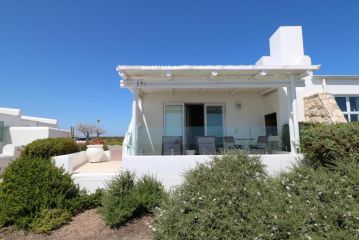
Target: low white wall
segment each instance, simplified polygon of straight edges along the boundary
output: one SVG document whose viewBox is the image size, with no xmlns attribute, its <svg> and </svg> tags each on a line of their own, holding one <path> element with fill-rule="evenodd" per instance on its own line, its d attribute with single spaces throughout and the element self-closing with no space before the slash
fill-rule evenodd
<svg viewBox="0 0 359 240">
<path fill-rule="evenodd" d="M 184 173 L 197 165 L 197 164 L 206 162 L 211 160 L 213 156 L 203 155 L 194 155 L 184 156 L 129 156 L 123 157 L 122 162 L 123 169 L 126 170 L 135 171 L 138 178 L 146 174 L 152 175 L 158 178 L 164 185 L 168 189 L 180 184 L 183 182 L 183 177 Z M 286 171 L 287 170 L 300 159 L 300 155 L 286 154 L 276 154 L 272 155 L 261 155 L 260 158 L 262 162 L 265 166 L 267 171 L 270 175 L 274 175 L 282 171 Z"/>
<path fill-rule="evenodd" d="M 67 172 L 72 173 L 73 173 L 75 169 L 86 163 L 91 161 L 91 160 L 86 153 L 86 151 L 82 151 L 80 152 L 64 155 L 62 155 L 56 156 L 52 158 L 55 162 L 56 167 L 63 167 Z M 102 161 L 109 161 L 111 160 L 111 156 L 110 151 L 104 151 L 104 154 L 102 158 Z"/>
<path fill-rule="evenodd" d="M 39 139 L 50 138 L 66 137 L 70 137 L 70 132 L 66 130 L 52 128 L 46 127 L 11 127 L 7 129 L 6 129 L 4 133 L 3 145 L 7 144 L 11 144 L 15 146 L 23 146 L 28 144 L 35 140 Z"/>
<path fill-rule="evenodd" d="M 72 175 L 72 177 L 75 183 L 79 185 L 81 189 L 86 189 L 88 192 L 93 193 L 95 192 L 97 188 L 105 188 L 107 183 L 108 182 L 117 175 L 116 174 L 115 172 L 113 173 L 79 173 Z"/>
<path fill-rule="evenodd" d="M 72 173 L 74 170 L 75 169 L 80 166 L 89 161 L 85 151 L 81 151 L 81 152 L 70 154 L 57 156 L 53 157 L 54 162 L 55 160 L 55 165 L 58 167 L 63 167 L 67 172 Z"/>
<path fill-rule="evenodd" d="M 5 154 L 0 154 L 0 175 L 8 165 L 13 159 L 13 156 Z"/>
</svg>

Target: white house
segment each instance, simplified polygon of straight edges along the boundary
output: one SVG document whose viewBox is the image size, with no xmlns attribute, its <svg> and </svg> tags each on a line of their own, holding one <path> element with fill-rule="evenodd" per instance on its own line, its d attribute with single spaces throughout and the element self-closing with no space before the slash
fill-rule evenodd
<svg viewBox="0 0 359 240">
<path fill-rule="evenodd" d="M 133 93 L 132 118 L 124 140 L 122 163 L 124 168 L 135 170 L 140 174 L 147 173 L 155 174 L 169 185 L 178 184 L 178 175 L 198 162 L 207 161 L 210 156 L 200 154 L 205 152 L 199 150 L 201 144 L 209 148 L 212 140 L 204 138 L 202 144 L 202 136 L 216 137 L 216 146 L 226 147 L 225 137 L 251 153 L 258 146 L 257 142 L 264 136 L 266 148 L 261 157 L 269 169 L 275 171 L 283 169 L 291 165 L 298 155 L 300 142 L 298 122 L 303 121 L 312 116 L 303 110 L 312 108 L 312 101 L 323 103 L 322 98 L 312 94 L 327 93 L 329 99 L 334 96 L 338 103 L 331 106 L 335 110 L 328 110 L 321 106 L 315 106 L 311 110 L 315 115 L 319 107 L 330 116 L 334 112 L 340 120 L 358 121 L 359 111 L 359 76 L 318 76 L 313 73 L 321 67 L 312 63 L 311 58 L 304 53 L 302 29 L 299 25 L 279 28 L 269 39 L 270 55 L 261 57 L 254 65 L 160 66 L 118 66 L 117 70 L 122 79 L 120 85 Z M 286 147 L 281 137 L 283 126 L 289 125 L 290 147 Z M 166 140 L 171 141 L 171 137 L 179 137 L 174 140 L 172 152 L 166 152 Z M 339 107 L 344 114 L 338 113 Z"/>
<path fill-rule="evenodd" d="M 47 138 L 64 137 L 70 137 L 70 132 L 66 130 L 59 129 L 57 120 L 53 119 L 42 118 L 26 116 L 22 115 L 22 111 L 20 109 L 6 108 L 0 108 L 0 172 L 6 167 L 11 160 L 17 157 L 19 153 L 19 149 L 23 146 L 37 139 Z"/>
</svg>

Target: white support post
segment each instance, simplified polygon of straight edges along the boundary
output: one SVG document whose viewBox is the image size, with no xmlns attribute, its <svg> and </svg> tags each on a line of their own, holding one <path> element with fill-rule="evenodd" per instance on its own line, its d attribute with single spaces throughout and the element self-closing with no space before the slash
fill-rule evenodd
<svg viewBox="0 0 359 240">
<path fill-rule="evenodd" d="M 133 123 L 132 128 L 132 141 L 133 151 L 133 155 L 137 155 L 138 153 L 138 105 L 139 99 L 138 82 L 137 80 L 133 80 L 133 96 L 132 115 L 132 119 Z"/>
<path fill-rule="evenodd" d="M 292 121 L 292 129 L 291 134 L 293 137 L 291 136 L 291 143 L 292 153 L 298 153 L 300 138 L 298 118 L 297 101 L 296 89 L 295 80 L 294 76 L 290 76 L 290 94 L 288 91 L 288 95 L 290 100 L 289 104 L 290 106 L 290 121 Z"/>
<path fill-rule="evenodd" d="M 292 107 L 292 99 L 290 87 L 289 85 L 287 88 L 288 107 L 289 119 L 288 118 L 289 131 L 289 137 L 290 143 L 291 153 L 296 153 L 296 146 L 293 144 L 295 143 L 294 138 L 295 140 L 294 134 L 295 136 L 294 129 L 294 125 L 292 113 L 293 112 Z"/>
</svg>

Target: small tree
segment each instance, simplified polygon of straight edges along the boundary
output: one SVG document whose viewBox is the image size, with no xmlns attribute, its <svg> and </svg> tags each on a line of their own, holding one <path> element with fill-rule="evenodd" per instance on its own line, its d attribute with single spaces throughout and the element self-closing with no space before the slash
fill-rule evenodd
<svg viewBox="0 0 359 240">
<path fill-rule="evenodd" d="M 86 141 L 88 141 L 91 135 L 97 134 L 97 130 L 98 130 L 96 126 L 94 125 L 82 123 L 79 123 L 76 127 L 76 129 L 80 132 L 86 137 Z"/>
<path fill-rule="evenodd" d="M 95 131 L 96 135 L 96 136 L 98 139 L 100 135 L 105 133 L 105 130 L 104 129 L 100 127 L 96 127 Z"/>
</svg>

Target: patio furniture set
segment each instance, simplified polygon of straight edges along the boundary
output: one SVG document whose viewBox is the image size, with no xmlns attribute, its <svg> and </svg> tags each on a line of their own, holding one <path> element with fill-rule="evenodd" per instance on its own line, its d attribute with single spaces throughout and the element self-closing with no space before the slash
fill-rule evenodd
<svg viewBox="0 0 359 240">
<path fill-rule="evenodd" d="M 200 136 L 196 137 L 196 149 L 188 149 L 184 150 L 183 145 L 183 140 L 182 136 L 162 136 L 162 155 L 210 155 L 215 154 L 233 149 L 241 149 L 249 153 L 256 154 L 268 154 L 268 136 L 258 136 L 256 144 L 251 143 L 256 139 L 250 138 L 235 138 L 231 136 L 218 137 L 210 136 Z M 242 144 L 236 144 L 236 141 L 240 142 Z"/>
</svg>

